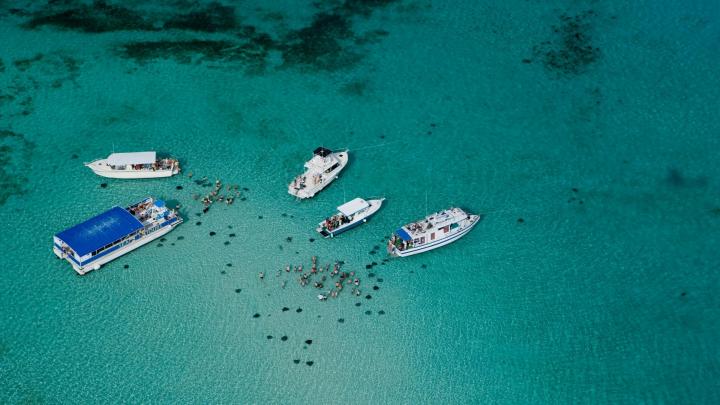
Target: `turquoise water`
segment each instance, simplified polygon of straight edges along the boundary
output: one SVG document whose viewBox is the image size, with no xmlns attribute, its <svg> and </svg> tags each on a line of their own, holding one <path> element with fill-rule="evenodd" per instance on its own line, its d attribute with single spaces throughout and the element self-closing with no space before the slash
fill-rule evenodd
<svg viewBox="0 0 720 405">
<path fill-rule="evenodd" d="M 288 0 L 218 5 L 187 2 L 59 3 L 3 2 L 0 23 L 0 219 L 3 251 L 0 302 L 0 403 L 142 402 L 147 403 L 719 403 L 720 267 L 719 71 L 720 6 L 714 1 L 531 2 L 339 1 L 317 4 Z M 116 204 L 125 205 L 149 194 L 178 202 L 187 221 L 158 246 L 155 242 L 81 278 L 51 253 L 52 235 Z M 385 262 L 384 240 L 397 226 L 453 204 L 487 216 L 470 234 L 454 244 L 426 254 Z M 112 152 L 150 149 L 169 152 L 181 159 L 185 175 L 163 180 L 119 181 L 97 177 L 81 164 Z M 313 254 L 324 264 L 339 260 L 362 277 L 363 296 L 318 302 L 314 288 L 298 286 L 293 275 L 275 273 L 289 264 L 309 266 Z M 350 149 L 351 162 L 338 181 L 310 201 L 293 201 L 286 186 L 317 145 Z M 318 238 L 313 226 L 341 203 L 356 196 L 385 196 L 387 204 L 370 223 L 331 241 Z M 209 191 L 192 181 L 203 176 L 244 187 L 245 202 L 213 207 L 205 216 L 192 196 Z"/>
</svg>

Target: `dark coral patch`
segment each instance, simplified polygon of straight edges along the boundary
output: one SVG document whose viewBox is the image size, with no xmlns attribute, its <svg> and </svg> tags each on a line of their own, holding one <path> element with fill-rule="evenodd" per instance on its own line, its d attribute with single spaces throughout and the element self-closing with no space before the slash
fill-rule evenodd
<svg viewBox="0 0 720 405">
<path fill-rule="evenodd" d="M 172 59 L 180 63 L 187 64 L 209 62 L 222 62 L 226 67 L 235 62 L 245 67 L 248 73 L 258 73 L 264 70 L 269 50 L 262 43 L 270 41 L 263 36 L 237 41 L 225 39 L 221 40 L 203 40 L 197 39 L 177 40 L 139 41 L 127 43 L 117 49 L 118 54 L 122 57 L 133 60 L 139 63 L 145 63 L 157 59 Z M 246 197 L 241 197 L 240 201 L 245 201 Z"/>
<path fill-rule="evenodd" d="M 708 182 L 707 178 L 703 176 L 693 177 L 688 177 L 684 175 L 679 169 L 670 167 L 668 170 L 665 181 L 668 184 L 674 187 L 682 188 L 683 187 L 702 187 L 706 186 Z"/>
<path fill-rule="evenodd" d="M 148 21 L 139 13 L 120 5 L 113 5 L 101 0 L 96 0 L 91 4 L 74 4 L 70 2 L 48 2 L 44 9 L 34 14 L 31 19 L 23 25 L 27 28 L 33 29 L 43 26 L 53 26 L 59 28 L 90 33 L 97 33 L 128 30 L 155 30 L 152 23 Z M 68 3 L 72 7 L 66 7 Z"/>
<path fill-rule="evenodd" d="M 24 173 L 23 167 L 31 160 L 32 154 L 35 144 L 29 141 L 22 135 L 18 133 L 6 130 L 0 130 L 0 207 L 11 197 L 25 194 L 28 180 L 22 173 Z"/>
<path fill-rule="evenodd" d="M 561 24 L 552 28 L 554 37 L 534 47 L 533 52 L 536 58 L 542 60 L 543 64 L 547 70 L 561 74 L 577 75 L 584 72 L 587 68 L 598 60 L 601 54 L 600 49 L 594 46 L 592 41 L 593 19 L 596 15 L 592 10 L 572 16 L 564 14 L 560 16 Z"/>
<path fill-rule="evenodd" d="M 350 20 L 344 16 L 339 14 L 320 13 L 315 15 L 312 22 L 309 26 L 290 33 L 282 45 L 284 64 L 288 66 L 307 66 L 322 70 L 334 71 L 353 65 L 359 60 L 359 56 L 350 50 L 346 42 L 353 37 L 353 33 Z"/>
<path fill-rule="evenodd" d="M 200 7 L 185 14 L 180 14 L 172 17 L 164 23 L 164 29 L 176 29 L 205 32 L 217 32 L 230 31 L 235 29 L 237 24 L 236 20 L 234 7 L 224 5 L 214 1 L 202 7 Z"/>
</svg>

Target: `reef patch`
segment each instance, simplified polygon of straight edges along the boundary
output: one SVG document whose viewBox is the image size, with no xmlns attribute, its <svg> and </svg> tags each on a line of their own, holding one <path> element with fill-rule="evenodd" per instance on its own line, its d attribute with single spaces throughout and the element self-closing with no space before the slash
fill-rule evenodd
<svg viewBox="0 0 720 405">
<path fill-rule="evenodd" d="M 23 174 L 31 161 L 32 152 L 35 146 L 33 142 L 29 141 L 22 135 L 9 130 L 0 130 L 0 206 L 4 205 L 10 197 L 22 195 L 26 193 L 28 180 Z"/>
<path fill-rule="evenodd" d="M 89 4 L 85 4 L 81 2 L 65 1 L 50 1 L 40 10 L 32 14 L 31 18 L 24 24 L 25 28 L 34 29 L 44 26 L 51 26 L 62 29 L 79 31 L 89 33 L 99 33 L 128 30 L 138 30 L 149 31 L 156 30 L 152 23 L 141 14 L 133 10 L 120 5 L 113 5 L 101 0 L 96 0 Z"/>
<path fill-rule="evenodd" d="M 596 47 L 592 39 L 593 23 L 597 14 L 592 10 L 574 15 L 562 14 L 560 18 L 560 24 L 552 26 L 553 35 L 550 39 L 533 47 L 533 59 L 541 60 L 543 65 L 548 71 L 562 75 L 577 75 L 584 72 L 600 58 L 601 54 L 600 48 Z"/>
</svg>

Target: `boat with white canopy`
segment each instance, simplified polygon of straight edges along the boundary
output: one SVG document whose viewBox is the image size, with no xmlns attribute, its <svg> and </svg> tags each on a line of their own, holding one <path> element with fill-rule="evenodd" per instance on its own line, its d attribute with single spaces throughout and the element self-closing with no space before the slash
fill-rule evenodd
<svg viewBox="0 0 720 405">
<path fill-rule="evenodd" d="M 168 158 L 158 159 L 155 151 L 147 151 L 145 152 L 119 153 L 113 153 L 104 159 L 100 159 L 84 164 L 88 167 L 97 175 L 110 178 L 130 179 L 170 177 L 180 172 L 180 166 L 177 159 Z"/>
<path fill-rule="evenodd" d="M 304 173 L 296 177 L 288 186 L 288 193 L 301 199 L 311 198 L 337 178 L 339 173 L 345 168 L 348 162 L 348 150 L 335 152 L 323 147 L 317 147 L 313 154 L 313 158 L 306 162 L 304 166 L 306 170 Z"/>
<path fill-rule="evenodd" d="M 468 233 L 476 224 L 482 220 L 482 216 L 469 214 L 459 208 L 454 207 L 431 214 L 422 220 L 407 224 L 397 230 L 388 242 L 387 250 L 390 255 L 403 257 L 429 251 L 456 241 Z"/>
<path fill-rule="evenodd" d="M 365 200 L 358 197 L 336 208 L 338 212 L 319 223 L 316 229 L 324 238 L 331 238 L 366 222 L 381 208 L 384 198 Z"/>
</svg>

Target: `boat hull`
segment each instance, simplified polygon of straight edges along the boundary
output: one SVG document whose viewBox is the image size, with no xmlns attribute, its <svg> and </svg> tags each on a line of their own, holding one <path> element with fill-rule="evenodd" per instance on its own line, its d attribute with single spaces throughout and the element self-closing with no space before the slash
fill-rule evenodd
<svg viewBox="0 0 720 405">
<path fill-rule="evenodd" d="M 140 247 L 158 238 L 163 236 L 171 231 L 178 225 L 183 222 L 181 218 L 178 217 L 174 223 L 166 226 L 140 239 L 130 243 L 120 248 L 85 265 L 80 265 L 72 259 L 64 256 L 62 252 L 57 245 L 53 245 L 53 251 L 58 258 L 67 260 L 72 266 L 75 271 L 80 275 L 84 275 L 93 270 L 97 270 L 103 265 Z"/>
<path fill-rule="evenodd" d="M 401 251 L 394 247 L 391 252 L 392 256 L 405 257 L 410 256 L 430 251 L 449 244 L 456 241 L 464 236 L 472 230 L 482 218 L 480 215 L 471 215 L 471 224 L 459 231 L 445 238 L 428 243 L 424 245 Z"/>
</svg>

